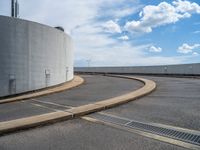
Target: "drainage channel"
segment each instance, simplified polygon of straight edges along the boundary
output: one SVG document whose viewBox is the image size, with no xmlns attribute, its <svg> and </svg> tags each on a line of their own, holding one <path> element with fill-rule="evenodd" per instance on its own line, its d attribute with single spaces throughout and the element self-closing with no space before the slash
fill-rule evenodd
<svg viewBox="0 0 200 150">
<path fill-rule="evenodd" d="M 191 144 L 199 147 L 200 150 L 200 132 L 191 130 L 178 128 L 164 125 L 148 123 L 141 122 L 133 120 L 112 115 L 103 113 L 95 113 L 97 114 L 92 114 L 87 117 L 90 117 L 96 119 L 99 121 L 107 122 L 113 124 L 114 124 L 128 128 L 142 131 L 149 133 L 176 140 Z"/>
</svg>

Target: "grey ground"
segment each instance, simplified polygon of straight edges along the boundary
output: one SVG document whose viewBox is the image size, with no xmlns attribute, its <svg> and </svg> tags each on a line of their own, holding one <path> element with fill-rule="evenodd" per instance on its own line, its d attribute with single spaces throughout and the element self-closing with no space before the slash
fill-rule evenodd
<svg viewBox="0 0 200 150">
<path fill-rule="evenodd" d="M 143 86 L 143 84 L 137 81 L 133 80 L 117 78 L 101 76 L 94 76 L 86 75 L 82 77 L 85 79 L 85 83 L 82 85 L 78 87 L 74 88 L 70 90 L 45 96 L 38 98 L 34 98 L 33 100 L 29 100 L 24 101 L 5 104 L 0 105 L 0 121 L 6 121 L 23 117 L 29 117 L 27 116 L 37 115 L 50 112 L 53 112 L 55 108 L 51 109 L 48 109 L 49 105 L 44 105 L 48 107 L 39 107 L 38 104 L 40 104 L 33 101 L 34 100 L 40 100 L 38 101 L 48 102 L 52 102 L 58 104 L 70 106 L 78 106 L 102 100 L 109 98 L 115 97 L 135 90 Z"/>
<path fill-rule="evenodd" d="M 55 102 L 59 104 L 74 106 L 78 106 L 98 101 L 118 96 L 122 95 L 135 90 L 143 86 L 141 82 L 134 80 L 118 78 L 109 77 L 101 76 L 94 76 L 86 75 L 82 77 L 84 77 L 85 81 L 84 85 L 82 85 L 79 87 L 71 90 L 67 92 L 63 92 L 58 94 L 54 94 L 47 96 L 42 97 L 40 98 L 36 98 L 39 100 L 51 102 Z"/>
<path fill-rule="evenodd" d="M 156 91 L 149 95 L 138 100 L 119 107 L 108 110 L 106 112 L 116 115 L 140 121 L 159 123 L 170 125 L 187 128 L 191 129 L 200 130 L 200 79 L 175 78 L 159 77 L 149 77 L 145 76 L 144 78 L 152 79 L 157 83 L 157 87 Z"/>
<path fill-rule="evenodd" d="M 150 139 L 139 136 L 131 133 L 106 126 L 98 124 L 91 123 L 80 119 L 75 119 L 77 120 L 73 120 L 55 124 L 53 125 L 35 129 L 28 131 L 18 133 L 3 137 L 0 138 L 0 149 L 3 150 L 148 150 L 185 150 L 176 146 L 171 145 Z"/>
<path fill-rule="evenodd" d="M 133 133 L 104 125 L 90 122 L 80 119 L 76 119 L 51 125 L 11 134 L 0 137 L 0 150 L 13 150 L 11 149 L 19 150 L 33 149 L 42 150 L 67 150 L 65 149 L 74 150 L 81 149 L 90 150 L 97 149 L 116 150 L 127 150 L 131 149 L 142 150 L 183 150 L 183 148 L 155 140 L 143 137 Z M 200 80 L 198 79 L 175 78 L 157 77 L 144 77 L 155 80 L 158 86 L 156 91 L 145 97 L 121 106 L 104 111 L 119 116 L 126 117 L 132 119 L 150 122 L 159 123 L 199 130 L 200 118 Z M 40 100 L 55 102 L 61 104 L 76 106 L 80 104 L 86 104 L 95 101 L 120 95 L 142 86 L 142 84 L 138 82 L 129 80 L 96 76 L 84 76 L 86 79 L 86 83 L 81 87 L 68 91 L 68 94 L 65 92 L 57 97 L 56 95 L 41 98 Z M 24 106 L 29 105 L 25 101 Z M 69 101 L 64 100 L 65 96 Z"/>
</svg>

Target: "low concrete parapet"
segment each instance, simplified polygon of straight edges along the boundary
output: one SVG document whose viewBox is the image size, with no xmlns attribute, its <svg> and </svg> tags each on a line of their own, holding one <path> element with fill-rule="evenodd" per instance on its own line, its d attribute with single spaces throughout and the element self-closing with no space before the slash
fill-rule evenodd
<svg viewBox="0 0 200 150">
<path fill-rule="evenodd" d="M 96 73 L 115 74 L 130 74 L 149 75 L 173 75 L 192 76 L 200 76 L 200 63 L 195 63 L 197 64 L 191 64 L 175 65 L 171 65 L 153 66 L 145 66 L 127 67 L 76 67 L 75 70 L 76 73 Z"/>
</svg>

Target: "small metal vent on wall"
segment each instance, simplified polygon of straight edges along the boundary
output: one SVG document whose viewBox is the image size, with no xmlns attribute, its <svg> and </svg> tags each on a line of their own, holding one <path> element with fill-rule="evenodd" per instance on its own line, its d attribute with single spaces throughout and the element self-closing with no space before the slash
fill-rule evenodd
<svg viewBox="0 0 200 150">
<path fill-rule="evenodd" d="M 9 75 L 9 94 L 11 94 L 11 95 L 16 93 L 16 79 L 15 75 Z"/>
<path fill-rule="evenodd" d="M 45 83 L 46 87 L 50 86 L 50 71 L 51 70 L 47 69 L 45 71 Z"/>
<path fill-rule="evenodd" d="M 67 82 L 68 78 L 69 67 L 66 67 L 66 80 Z"/>
</svg>

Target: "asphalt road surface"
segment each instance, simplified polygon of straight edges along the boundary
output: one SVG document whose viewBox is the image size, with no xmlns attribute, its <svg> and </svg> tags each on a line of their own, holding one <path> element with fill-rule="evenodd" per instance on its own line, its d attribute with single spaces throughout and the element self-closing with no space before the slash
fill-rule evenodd
<svg viewBox="0 0 200 150">
<path fill-rule="evenodd" d="M 21 132 L 5 136 L 0 138 L 0 149 L 3 150 L 185 150 L 181 148 L 154 140 L 142 137 L 132 133 L 124 131 L 119 130 L 111 127 L 93 123 L 85 121 L 86 120 L 77 119 L 75 120 L 68 121 L 52 125 Z"/>
<path fill-rule="evenodd" d="M 140 99 L 136 101 L 131 102 L 125 105 L 120 106 L 116 108 L 110 109 L 105 112 L 135 120 L 148 122 L 159 123 L 175 126 L 196 130 L 200 130 L 200 79 L 178 78 L 156 77 L 151 77 L 144 76 L 144 78 L 153 80 L 157 83 L 157 87 L 156 91 L 147 96 Z"/>
<path fill-rule="evenodd" d="M 74 150 L 80 149 L 93 150 L 95 149 L 100 150 L 104 149 L 109 150 L 127 150 L 131 149 L 142 150 L 184 150 L 185 148 L 180 147 L 166 143 L 141 136 L 134 133 L 109 126 L 91 122 L 81 119 L 76 119 L 51 125 L 18 132 L 0 137 L 0 150 L 10 150 L 14 149 L 17 150 L 35 149 L 40 150 L 67 150 L 65 149 Z M 200 107 L 200 80 L 198 79 L 177 78 L 155 77 L 143 77 L 155 80 L 158 86 L 156 91 L 145 97 L 121 106 L 104 111 L 106 113 L 141 121 L 164 124 L 198 130 L 200 129 Z M 80 90 L 76 89 L 77 91 L 73 93 L 74 90 L 68 91 L 74 94 L 69 96 L 69 103 L 65 103 L 60 95 L 58 101 L 54 95 L 52 99 L 50 95 L 49 98 L 43 97 L 39 100 L 44 100 L 47 102 L 57 102 L 60 104 L 76 106 L 80 104 L 84 104 L 115 96 L 123 94 L 135 88 L 136 89 L 142 86 L 142 84 L 138 82 L 132 82 L 133 85 L 129 85 L 131 84 L 130 80 L 97 76 L 84 76 L 87 80 L 86 84 L 80 87 L 84 92 L 84 100 L 79 92 L 77 96 L 81 98 L 77 100 L 76 93 Z M 116 89 L 111 92 L 111 85 L 115 88 L 117 83 L 113 83 L 113 80 L 123 87 L 116 90 Z M 105 88 L 101 87 L 105 84 L 102 83 L 102 79 L 106 79 Z M 94 92 L 92 93 L 88 89 L 90 86 Z M 99 89 L 96 86 L 100 87 L 101 91 L 95 91 Z M 90 98 L 89 94 L 91 94 L 94 99 Z M 122 92 L 121 89 L 125 89 Z M 67 96 L 68 94 L 63 95 Z"/>
<path fill-rule="evenodd" d="M 52 94 L 38 98 L 36 98 L 29 100 L 11 103 L 5 104 L 1 104 L 0 107 L 0 121 L 6 121 L 20 118 L 29 116 L 42 114 L 64 109 L 68 106 L 78 106 L 102 100 L 109 98 L 115 97 L 135 90 L 143 86 L 141 82 L 133 80 L 127 79 L 109 77 L 101 76 L 97 76 L 83 75 L 85 76 L 81 76 L 86 80 L 84 84 L 78 87 L 63 92 Z M 53 105 L 49 104 L 52 103 L 58 104 L 57 106 Z M 63 106 L 67 106 L 65 107 L 61 107 Z"/>
</svg>

